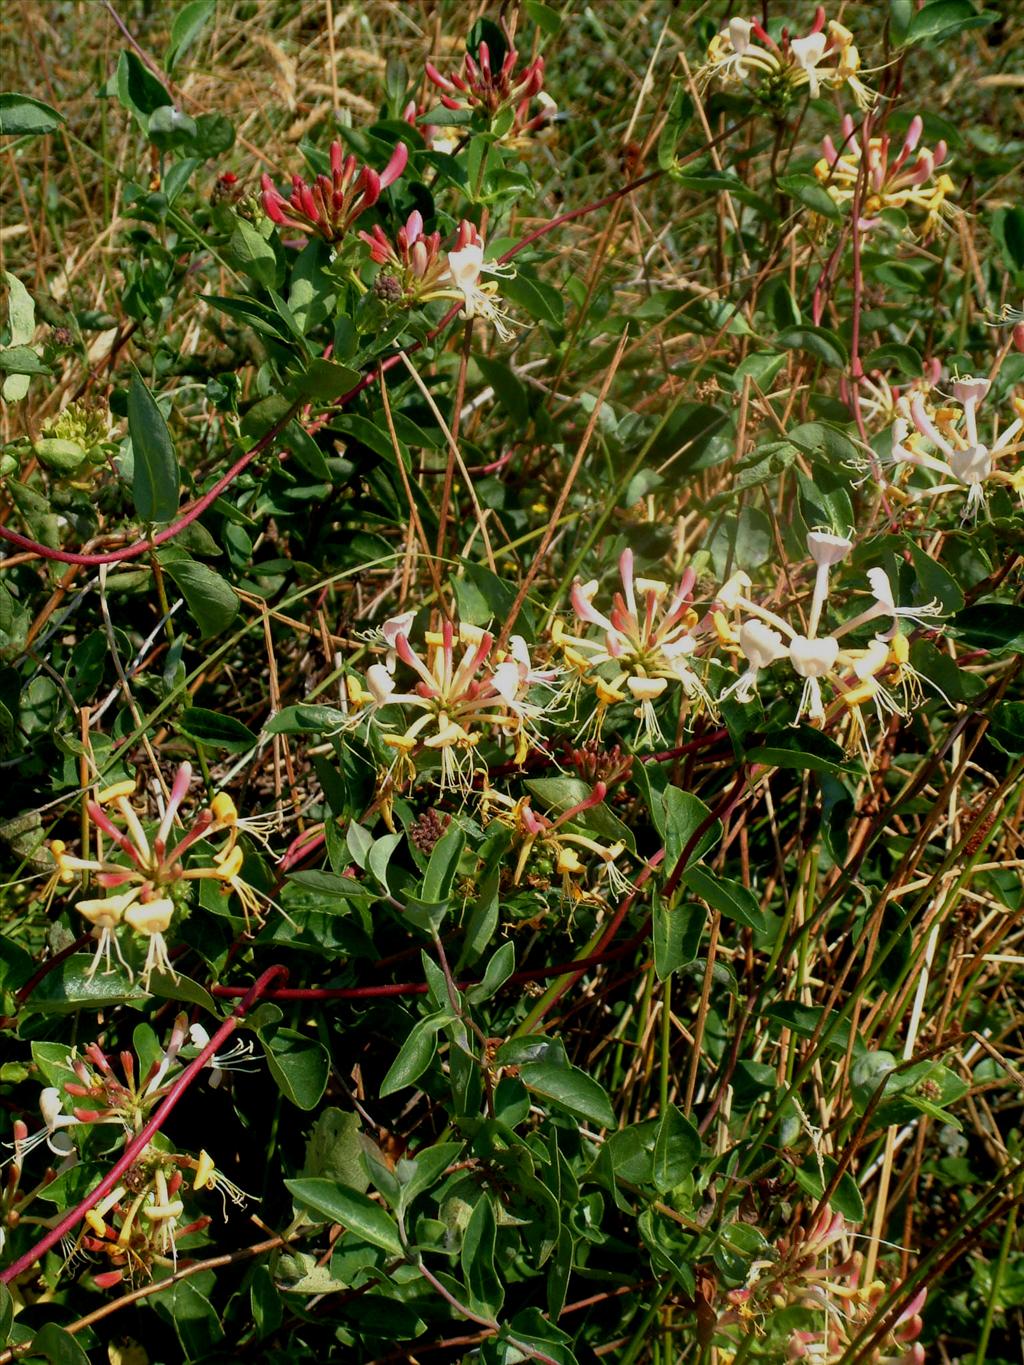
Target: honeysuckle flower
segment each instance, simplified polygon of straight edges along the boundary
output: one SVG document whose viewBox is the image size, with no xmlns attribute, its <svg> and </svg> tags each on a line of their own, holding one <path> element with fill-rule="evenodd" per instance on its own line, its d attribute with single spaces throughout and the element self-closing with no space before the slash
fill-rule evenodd
<svg viewBox="0 0 1024 1365">
<path fill-rule="evenodd" d="M 148 990 L 151 976 L 154 971 L 177 978 L 169 958 L 164 933 L 169 929 L 175 908 L 173 901 L 166 896 L 146 902 L 137 902 L 129 906 L 124 913 L 125 922 L 148 940 L 147 954 L 142 974 L 142 986 Z"/>
<path fill-rule="evenodd" d="M 261 176 L 263 209 L 276 225 L 310 236 L 319 236 L 332 246 L 344 237 L 358 217 L 378 201 L 382 192 L 400 177 L 408 161 L 408 150 L 404 143 L 398 143 L 383 171 L 379 173 L 367 166 L 360 166 L 354 155 L 345 156 L 340 141 L 334 140 L 330 147 L 330 176 L 319 174 L 310 185 L 297 175 L 292 176 L 292 194 L 286 199 L 277 191 L 268 173 Z"/>
<path fill-rule="evenodd" d="M 79 1125 L 81 1121 L 78 1117 L 64 1113 L 61 1092 L 57 1087 L 46 1087 L 39 1094 L 39 1108 L 45 1126 L 29 1136 L 15 1136 L 15 1142 L 3 1145 L 14 1148 L 14 1155 L 0 1164 L 5 1165 L 14 1160 L 20 1165 L 26 1155 L 45 1143 L 53 1154 L 63 1159 L 75 1151 L 75 1144 L 65 1129 Z"/>
<path fill-rule="evenodd" d="M 396 751 L 394 768 L 410 779 L 416 769 L 411 757 L 419 748 L 439 753 L 441 761 L 440 786 L 468 790 L 477 761 L 473 752 L 486 733 L 514 738 L 517 761 L 526 755 L 532 723 L 542 711 L 529 697 L 529 690 L 537 683 L 551 683 L 553 672 L 533 669 L 523 637 L 513 637 L 509 652 L 495 657 L 495 636 L 479 628 L 445 621 L 439 631 L 426 631 L 426 658 L 410 644 L 407 621 L 401 622 L 405 629 L 385 630 L 398 661 L 405 665 L 415 680 L 402 689 L 385 663 L 370 664 L 362 678 L 352 674 L 347 678 L 348 728 L 372 723 L 378 726 L 384 743 Z M 419 713 L 403 731 L 395 730 L 396 721 L 384 722 L 380 713 L 392 707 Z"/>
<path fill-rule="evenodd" d="M 172 892 L 189 882 L 212 878 L 239 897 L 246 919 L 261 913 L 258 893 L 241 877 L 245 854 L 237 841 L 243 830 L 264 839 L 273 817 L 240 817 L 231 798 L 222 792 L 194 816 L 189 829 L 172 845 L 172 833 L 191 782 L 192 766 L 184 762 L 177 770 L 160 823 L 151 837 L 131 801 L 135 791 L 134 779 L 117 783 L 86 801 L 86 809 L 97 832 L 96 857 L 82 857 L 69 853 L 63 840 L 51 840 L 49 848 L 55 867 L 44 893 L 49 899 L 58 888 L 70 886 L 85 872 L 108 894 L 81 900 L 75 908 L 93 927 L 98 943 L 89 974 L 94 976 L 103 961 L 107 973 L 113 970 L 112 951 L 125 966 L 117 934 L 123 925 L 148 941 L 143 983 L 147 989 L 153 970 L 172 973 L 165 938 L 177 908 Z M 196 842 L 211 840 L 222 834 L 227 836 L 209 866 L 184 861 Z"/>
<path fill-rule="evenodd" d="M 852 117 L 845 115 L 842 121 L 842 140 L 838 149 L 828 135 L 823 140 L 824 156 L 815 164 L 814 173 L 837 205 L 844 207 L 852 203 L 856 193 L 861 192 L 859 225 L 860 231 L 870 231 L 882 224 L 881 212 L 886 209 L 912 209 L 925 215 L 920 234 L 924 237 L 952 221 L 958 210 L 946 200 L 957 191 L 949 174 L 934 174 L 947 156 L 946 142 L 937 142 L 934 151 L 919 146 L 924 124 L 918 115 L 912 120 L 898 153 L 890 160 L 891 139 L 888 134 L 869 138 L 865 147 L 862 133 L 859 137 Z M 860 192 L 862 163 L 865 167 L 863 186 Z"/>
<path fill-rule="evenodd" d="M 610 891 L 617 897 L 633 888 L 617 863 L 626 851 L 624 842 L 604 843 L 568 826 L 585 812 L 602 803 L 607 793 L 606 784 L 597 782 L 587 797 L 553 818 L 533 810 L 529 796 L 515 800 L 503 793 L 489 788 L 484 791 L 481 801 L 484 816 L 488 817 L 493 806 L 501 807 L 496 818 L 512 827 L 519 848 L 513 875 L 513 885 L 519 885 L 532 859 L 540 853 L 562 880 L 563 891 L 569 899 L 580 900 L 585 894 L 580 883 L 589 868 L 579 855 L 579 849 L 597 861 L 599 875 L 605 878 Z"/>
<path fill-rule="evenodd" d="M 750 665 L 731 686 L 721 696 L 720 701 L 734 694 L 738 702 L 747 703 L 755 696 L 757 680 L 760 672 L 778 660 L 787 656 L 788 652 L 780 632 L 753 618 L 743 622 L 739 628 L 736 641 L 739 650 Z"/>
<path fill-rule="evenodd" d="M 872 701 L 881 712 L 902 710 L 876 678 L 883 670 L 895 668 L 902 683 L 908 680 L 909 663 L 904 649 L 898 660 L 891 654 L 890 643 L 902 618 L 918 619 L 938 613 L 938 602 L 911 609 L 897 607 L 888 579 L 881 570 L 868 573 L 876 602 L 826 636 L 818 633 L 828 595 L 830 568 L 846 559 L 852 548 L 850 539 L 827 532 L 810 532 L 807 549 L 816 566 L 812 600 L 805 630 L 797 631 L 788 621 L 747 596 L 752 583 L 746 572 L 738 571 L 718 592 L 721 609 L 713 614 L 719 640 L 734 653 L 741 653 L 750 665 L 722 696 L 735 695 L 739 701 L 749 701 L 756 690 L 760 671 L 784 657 L 804 684 L 794 724 L 804 716 L 818 725 L 826 719 L 823 685 L 826 681 L 850 711 Z M 882 617 L 889 617 L 892 628 L 866 649 L 843 648 L 839 638 L 853 629 Z M 731 625 L 723 611 L 745 613 L 737 627 Z M 858 711 L 855 719 L 863 726 Z"/>
<path fill-rule="evenodd" d="M 891 623 L 888 631 L 880 637 L 886 641 L 897 633 L 900 619 L 908 619 L 921 626 L 927 625 L 928 620 L 943 615 L 942 604 L 936 598 L 918 606 L 897 606 L 891 582 L 883 569 L 877 567 L 869 570 L 867 576 L 875 600 L 872 605 L 843 623 L 833 634 L 839 636 L 881 617 L 889 617 Z"/>
<path fill-rule="evenodd" d="M 592 684 L 598 704 L 594 723 L 599 731 L 608 707 L 620 702 L 634 702 L 642 740 L 652 745 L 664 738 L 653 703 L 672 686 L 679 686 L 687 700 L 713 712 L 714 703 L 694 663 L 699 641 L 694 631 L 700 619 L 691 604 L 695 575 L 691 569 L 684 572 L 673 591 L 661 580 L 634 577 L 634 553 L 627 547 L 618 560 L 622 591 L 614 594 L 608 616 L 596 608 L 597 581 L 574 583 L 569 600 L 579 623 L 596 627 L 602 632 L 601 639 L 569 634 L 557 622 L 552 637 L 579 678 Z"/>
<path fill-rule="evenodd" d="M 211 1071 L 209 1082 L 211 1088 L 219 1088 L 227 1071 L 245 1071 L 260 1066 L 260 1060 L 254 1054 L 254 1048 L 251 1040 L 238 1039 L 226 1052 L 214 1054 L 207 1064 Z M 207 1046 L 210 1040 L 208 1032 L 201 1024 L 195 1023 L 190 1026 L 188 1032 L 189 1040 L 193 1047 L 200 1051 Z"/>
<path fill-rule="evenodd" d="M 936 474 L 941 482 L 925 487 L 906 486 L 901 490 L 913 502 L 967 489 L 963 521 L 974 521 L 987 507 L 986 484 L 1001 484 L 1017 490 L 1016 473 L 997 467 L 999 461 L 1023 448 L 1017 438 L 1024 424 L 1024 404 L 1016 403 L 1018 416 L 1000 432 L 983 441 L 979 435 L 978 410 L 988 391 L 988 380 L 965 378 L 953 382 L 953 397 L 960 408 L 940 407 L 930 413 L 923 393 L 914 394 L 909 403 L 910 421 L 898 417 L 892 428 L 892 463 L 898 467 L 917 468 Z"/>
<path fill-rule="evenodd" d="M 123 894 L 103 898 L 79 901 L 76 906 L 77 911 L 94 927 L 94 934 L 98 939 L 98 947 L 86 978 L 92 979 L 103 959 L 106 963 L 106 975 L 114 970 L 111 953 L 116 952 L 119 963 L 130 973 L 130 969 L 124 958 L 114 931 L 123 920 L 125 910 L 138 894 L 138 890 L 131 890 Z"/>
<path fill-rule="evenodd" d="M 468 319 L 479 317 L 492 324 L 503 342 L 511 340 L 515 331 L 506 313 L 501 309 L 497 296 L 497 283 L 493 280 L 481 282 L 484 274 L 507 278 L 514 274 L 514 266 L 484 262 L 484 243 L 474 225 L 464 220 L 460 226 L 455 249 L 447 252 L 447 282 L 456 297 L 461 296 L 463 303 L 462 316 Z"/>
<path fill-rule="evenodd" d="M 512 110 L 511 121 L 500 129 L 504 138 L 516 140 L 540 129 L 552 119 L 555 106 L 551 98 L 542 98 L 544 60 L 542 56 L 535 57 L 520 71 L 516 70 L 519 54 L 506 27 L 504 34 L 506 51 L 500 66 L 492 66 L 490 47 L 486 41 L 479 42 L 476 61 L 467 51 L 461 73 L 451 73 L 446 77 L 429 61 L 425 67 L 427 77 L 439 91 L 441 105 L 450 110 L 470 109 L 480 113 L 491 125 L 504 110 Z M 540 106 L 539 112 L 531 114 L 531 101 L 536 98 Z"/>
<path fill-rule="evenodd" d="M 711 40 L 705 62 L 696 75 L 698 88 L 704 89 L 714 80 L 726 87 L 751 83 L 764 103 L 784 108 L 805 85 L 813 99 L 824 89 L 849 88 L 859 108 L 869 109 L 877 98 L 859 78 L 860 57 L 851 32 L 836 20 L 827 21 L 824 7 L 817 7 L 810 29 L 802 36 L 790 37 L 790 29 L 784 27 L 782 40 L 777 43 L 757 20 L 735 17 Z"/>
</svg>

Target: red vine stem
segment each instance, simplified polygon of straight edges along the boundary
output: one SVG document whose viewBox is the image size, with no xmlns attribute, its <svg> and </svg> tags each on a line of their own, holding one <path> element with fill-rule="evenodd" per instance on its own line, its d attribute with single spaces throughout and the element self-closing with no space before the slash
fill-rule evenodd
<svg viewBox="0 0 1024 1365">
<path fill-rule="evenodd" d="M 264 998 L 270 1000 L 296 1000 L 371 999 L 426 994 L 429 988 L 426 982 L 408 982 L 344 988 L 281 988 L 264 992 Z M 632 944 L 606 952 L 596 952 L 585 957 L 564 962 L 514 972 L 504 984 L 517 984 L 582 970 L 608 962 L 622 956 Z M 232 998 L 244 994 L 248 987 L 214 984 L 206 988 L 211 995 L 221 998 Z M 461 991 L 480 983 L 481 978 L 472 978 L 453 983 Z M 616 911 L 618 923 L 622 917 Z"/>
<path fill-rule="evenodd" d="M 247 989 L 242 999 L 200 1053 L 181 1074 L 147 1123 L 127 1145 L 120 1157 L 108 1173 L 79 1204 L 70 1211 L 31 1248 L 0 1274 L 0 1283 L 8 1284 L 34 1264 L 76 1226 L 92 1207 L 115 1188 L 120 1178 L 132 1165 L 164 1123 L 194 1079 L 238 1026 L 241 1019 L 257 1001 L 264 996 L 272 981 L 280 976 L 287 976 L 287 968 L 279 964 L 270 967 Z"/>
</svg>

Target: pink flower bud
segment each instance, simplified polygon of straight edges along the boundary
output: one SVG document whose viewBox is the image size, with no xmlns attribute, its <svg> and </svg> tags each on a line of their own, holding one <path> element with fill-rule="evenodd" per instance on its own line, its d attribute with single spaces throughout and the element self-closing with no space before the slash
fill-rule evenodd
<svg viewBox="0 0 1024 1365">
<path fill-rule="evenodd" d="M 425 65 L 425 72 L 429 80 L 442 91 L 451 92 L 455 89 L 454 85 L 440 73 L 432 63 L 428 62 Z"/>
</svg>

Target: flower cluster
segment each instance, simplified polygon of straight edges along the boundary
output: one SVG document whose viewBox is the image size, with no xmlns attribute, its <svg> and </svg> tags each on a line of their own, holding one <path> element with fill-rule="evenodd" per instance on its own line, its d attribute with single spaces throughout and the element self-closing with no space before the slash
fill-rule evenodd
<svg viewBox="0 0 1024 1365">
<path fill-rule="evenodd" d="M 826 634 L 818 635 L 829 593 L 830 570 L 851 552 L 852 541 L 830 533 L 812 532 L 808 537 L 808 551 L 816 567 L 813 594 L 806 623 L 799 631 L 775 612 L 752 600 L 747 594 L 752 582 L 741 570 L 720 589 L 719 601 L 723 609 L 714 615 L 720 641 L 744 660 L 747 666 L 721 696 L 744 702 L 753 698 L 761 672 L 783 659 L 804 683 L 795 721 L 805 716 L 818 725 L 827 719 L 823 686 L 826 682 L 851 719 L 855 741 L 869 758 L 870 754 L 861 708 L 871 702 L 880 720 L 906 712 L 907 700 L 919 686 L 918 675 L 910 663 L 908 641 L 899 631 L 899 621 L 909 619 L 919 624 L 942 613 L 936 601 L 913 607 L 898 606 L 888 576 L 880 567 L 867 571 L 874 603 Z M 843 647 L 840 642 L 843 636 L 870 624 L 884 621 L 887 625 L 864 647 Z M 903 691 L 902 700 L 882 681 L 883 676 Z"/>
<path fill-rule="evenodd" d="M 690 704 L 711 711 L 715 705 L 693 657 L 699 645 L 698 616 L 690 604 L 696 575 L 687 569 L 673 590 L 661 580 L 634 577 L 634 553 L 627 547 L 618 561 L 623 592 L 615 594 L 607 616 L 594 605 L 598 583 L 576 581 L 571 590 L 571 603 L 579 624 L 600 628 L 601 639 L 569 634 L 556 623 L 554 637 L 565 661 L 580 680 L 593 687 L 597 705 L 594 724 L 598 733 L 609 706 L 626 701 L 633 702 L 644 740 L 652 744 L 664 739 L 653 704 L 672 687 L 679 687 Z"/>
<path fill-rule="evenodd" d="M 195 815 L 188 830 L 172 844 L 175 821 L 191 782 L 192 766 L 186 762 L 178 768 L 160 823 L 151 838 L 130 800 L 135 791 L 135 780 L 124 781 L 102 790 L 85 805 L 96 832 L 96 857 L 74 856 L 62 840 L 52 840 L 48 848 L 56 866 L 45 891 L 49 899 L 59 886 L 69 886 L 88 874 L 108 894 L 78 901 L 76 908 L 92 927 L 98 943 L 90 975 L 94 975 L 103 960 L 112 971 L 112 952 L 127 969 L 116 932 L 123 924 L 149 943 L 141 980 L 147 989 L 153 971 L 173 974 L 165 939 L 175 914 L 183 885 L 208 879 L 219 883 L 225 894 L 234 892 L 240 900 L 246 920 L 261 913 L 258 894 L 242 877 L 244 853 L 237 839 L 241 830 L 263 833 L 265 819 L 240 819 L 231 797 L 222 792 Z M 226 836 L 208 866 L 187 865 L 183 858 L 201 841 L 208 841 L 219 835 Z"/>
<path fill-rule="evenodd" d="M 216 1190 L 224 1203 L 243 1204 L 246 1194 L 218 1170 L 205 1149 L 196 1157 L 175 1152 L 162 1141 L 146 1145 L 115 1188 L 84 1215 L 85 1226 L 68 1252 L 72 1256 L 87 1254 L 102 1257 L 110 1268 L 94 1276 L 99 1287 L 108 1288 L 128 1274 L 132 1279 L 149 1272 L 153 1263 L 175 1263 L 179 1238 L 203 1229 L 211 1221 L 208 1215 L 194 1216 L 185 1210 L 188 1193 Z M 202 1049 L 210 1040 L 202 1026 L 189 1025 L 185 1013 L 176 1017 L 166 1049 L 145 1068 L 130 1051 L 122 1051 L 117 1067 L 97 1043 L 87 1045 L 80 1056 L 72 1050 L 61 1069 L 61 1085 L 49 1085 L 40 1092 L 39 1107 L 44 1126 L 29 1137 L 24 1121 L 15 1121 L 12 1164 L 15 1172 L 6 1196 L 13 1205 L 25 1156 L 43 1144 L 61 1161 L 61 1172 L 78 1161 L 78 1145 L 96 1126 L 109 1125 L 119 1129 L 126 1142 L 139 1133 L 180 1072 L 184 1051 Z M 242 1069 L 255 1063 L 250 1042 L 209 1060 L 213 1084 L 225 1068 Z"/>
<path fill-rule="evenodd" d="M 837 205 L 847 207 L 854 199 L 863 175 L 858 226 L 862 231 L 870 231 L 882 225 L 882 211 L 912 209 L 924 215 L 921 236 L 926 237 L 951 220 L 957 211 L 947 198 L 957 191 L 949 174 L 934 174 L 947 156 L 947 144 L 940 140 L 933 150 L 919 146 L 924 124 L 919 116 L 913 117 L 898 153 L 890 158 L 892 144 L 889 134 L 859 139 L 853 119 L 847 114 L 842 120 L 842 140 L 838 149 L 828 135 L 823 140 L 824 156 L 815 164 L 814 173 Z"/>
<path fill-rule="evenodd" d="M 798 1226 L 778 1241 L 770 1257 L 752 1263 L 746 1286 L 726 1294 L 730 1306 L 719 1320 L 720 1326 L 732 1323 L 752 1324 L 782 1308 L 806 1309 L 823 1319 L 822 1325 L 791 1330 L 786 1358 L 791 1361 L 803 1360 L 819 1365 L 836 1365 L 892 1290 L 877 1279 L 866 1285 L 861 1283 L 862 1257 L 856 1252 L 829 1263 L 835 1247 L 849 1239 L 849 1230 L 844 1217 L 825 1206 L 807 1231 Z M 881 1342 L 864 1358 L 874 1365 L 923 1365 L 925 1353 L 917 1339 L 922 1329 L 921 1311 L 928 1292 L 922 1288 L 907 1302 Z"/>
<path fill-rule="evenodd" d="M 1006 485 L 1024 496 L 1024 467 L 1012 471 L 998 466 L 997 461 L 1020 452 L 1022 445 L 1017 439 L 1024 425 L 1024 401 L 1015 399 L 1016 417 L 1001 432 L 995 431 L 986 442 L 980 438 L 978 422 L 979 409 L 990 389 L 990 380 L 968 376 L 955 379 L 950 387 L 954 407 L 947 404 L 930 408 L 923 392 L 914 392 L 905 405 L 906 414 L 897 417 L 891 430 L 891 459 L 897 470 L 896 492 L 913 502 L 966 491 L 963 520 L 975 520 L 987 506 L 986 485 Z M 916 469 L 935 475 L 938 481 L 924 486 L 910 486 L 898 478 Z"/>
<path fill-rule="evenodd" d="M 508 317 L 501 308 L 495 280 L 481 281 L 484 275 L 510 277 L 514 272 L 513 266 L 484 262 L 485 244 L 476 227 L 466 219 L 461 222 L 452 247 L 443 253 L 439 232 L 425 234 L 422 216 L 415 210 L 397 234 L 393 244 L 378 224 L 369 232 L 361 231 L 359 235 L 369 248 L 372 260 L 383 268 L 378 283 L 380 296 L 407 304 L 443 300 L 461 301 L 464 318 L 480 317 L 492 324 L 502 340 L 511 340 L 513 333 Z"/>
<path fill-rule="evenodd" d="M 345 236 L 357 218 L 378 201 L 382 192 L 400 177 L 407 163 L 408 151 L 404 143 L 397 144 L 385 169 L 379 173 L 367 166 L 360 167 L 354 156 L 345 157 L 340 143 L 336 139 L 330 146 L 330 176 L 319 174 L 310 185 L 297 175 L 292 176 L 292 193 L 286 200 L 275 187 L 269 175 L 262 175 L 262 201 L 265 212 L 276 225 L 310 236 L 319 236 L 330 244 L 336 244 Z"/>
<path fill-rule="evenodd" d="M 607 786 L 597 781 L 589 795 L 553 818 L 534 810 L 529 795 L 516 800 L 492 789 L 486 789 L 481 803 L 486 818 L 494 805 L 498 807 L 496 818 L 512 830 L 518 853 L 511 884 L 519 886 L 528 864 L 538 859 L 561 877 L 563 892 L 569 899 L 577 901 L 587 897 L 600 903 L 600 897 L 583 889 L 583 881 L 589 869 L 579 854 L 589 855 L 598 863 L 598 875 L 604 877 L 613 895 L 618 897 L 631 888 L 631 884 L 621 871 L 619 861 L 627 850 L 623 840 L 603 843 L 573 827 L 584 813 L 601 804 L 607 795 Z"/>
<path fill-rule="evenodd" d="M 513 139 L 525 136 L 544 126 L 554 117 L 555 105 L 543 92 L 544 59 L 539 55 L 518 71 L 519 54 L 505 30 L 505 54 L 499 66 L 492 66 L 490 47 L 485 39 L 478 44 L 476 60 L 468 51 L 465 55 L 461 73 L 453 72 L 446 77 L 429 61 L 425 68 L 427 77 L 440 93 L 440 102 L 446 109 L 479 111 L 492 125 L 502 112 L 507 111 L 507 131 Z M 531 113 L 531 102 L 536 99 L 541 108 L 537 113 Z"/>
<path fill-rule="evenodd" d="M 385 778 L 400 788 L 413 771 L 411 756 L 422 749 L 439 755 L 441 787 L 467 790 L 471 784 L 477 746 L 486 735 L 512 738 L 517 759 L 525 755 L 531 724 L 541 711 L 528 697 L 532 686 L 552 682 L 552 673 L 534 669 L 524 638 L 513 635 L 507 651 L 495 651 L 495 637 L 488 631 L 446 619 L 438 630 L 425 632 L 425 657 L 410 643 L 411 612 L 386 621 L 381 633 L 388 650 L 386 660 L 370 665 L 362 678 L 352 673 L 347 679 L 347 697 L 351 710 L 350 726 L 375 725 L 384 744 L 395 752 L 395 760 Z M 410 675 L 404 686 L 395 678 L 399 660 Z"/>
<path fill-rule="evenodd" d="M 822 88 L 832 89 L 849 88 L 858 106 L 867 109 L 874 103 L 875 96 L 859 79 L 860 57 L 851 32 L 836 20 L 826 21 L 824 8 L 819 6 L 809 31 L 794 38 L 785 27 L 778 43 L 756 19 L 733 18 L 710 42 L 705 63 L 697 74 L 698 86 L 705 87 L 715 80 L 725 87 L 755 83 L 759 97 L 767 104 L 785 106 L 800 89 L 806 86 L 812 99 L 818 97 Z"/>
</svg>

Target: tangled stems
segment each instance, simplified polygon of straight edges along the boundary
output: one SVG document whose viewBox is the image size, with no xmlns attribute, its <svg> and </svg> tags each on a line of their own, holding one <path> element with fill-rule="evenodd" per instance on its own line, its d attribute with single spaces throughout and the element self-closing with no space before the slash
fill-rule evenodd
<svg viewBox="0 0 1024 1365">
<path fill-rule="evenodd" d="M 278 977 L 287 977 L 287 968 L 279 964 L 270 967 L 248 988 L 243 998 L 198 1055 L 184 1070 L 146 1124 L 129 1143 L 108 1173 L 81 1202 L 70 1211 L 31 1248 L 0 1274 L 0 1283 L 11 1283 L 23 1272 L 31 1267 L 81 1221 L 87 1212 L 116 1187 L 121 1177 L 133 1164 L 162 1126 L 194 1079 L 235 1030 L 241 1020 Z"/>
</svg>

